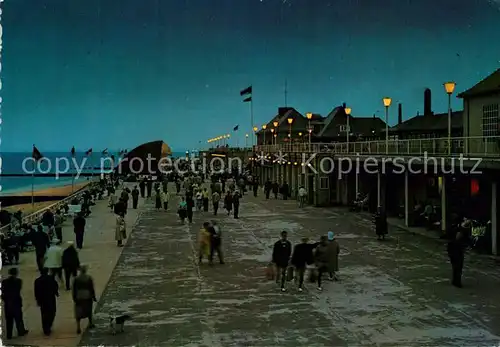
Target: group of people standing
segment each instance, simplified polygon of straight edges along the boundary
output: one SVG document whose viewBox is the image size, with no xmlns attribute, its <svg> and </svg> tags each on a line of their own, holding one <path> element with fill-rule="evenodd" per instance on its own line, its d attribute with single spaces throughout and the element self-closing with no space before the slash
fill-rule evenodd
<svg viewBox="0 0 500 347">
<path fill-rule="evenodd" d="M 276 277 L 276 282 L 280 285 L 281 291 L 286 292 L 286 282 L 295 279 L 298 284 L 298 290 L 302 293 L 304 286 L 304 280 L 306 271 L 309 267 L 310 273 L 309 278 L 311 282 L 316 282 L 318 290 L 322 291 L 322 279 L 325 274 L 329 274 L 331 280 L 338 280 L 336 273 L 339 269 L 338 259 L 340 252 L 340 247 L 336 239 L 333 231 L 328 232 L 328 236 L 321 236 L 320 241 L 315 243 L 310 243 L 308 238 L 302 238 L 302 243 L 295 246 L 292 253 L 292 245 L 288 238 L 288 232 L 282 231 L 280 240 L 275 243 L 273 247 L 272 258 L 271 262 L 273 266 L 268 269 L 270 278 Z"/>
</svg>

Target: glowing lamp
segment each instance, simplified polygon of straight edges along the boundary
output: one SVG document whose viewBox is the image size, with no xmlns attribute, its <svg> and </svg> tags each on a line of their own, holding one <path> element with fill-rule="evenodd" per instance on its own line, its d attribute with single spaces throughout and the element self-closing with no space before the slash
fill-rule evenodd
<svg viewBox="0 0 500 347">
<path fill-rule="evenodd" d="M 262 124 L 262 129 L 264 129 L 264 131 L 267 127 L 267 126 L 265 123 L 263 126 Z"/>
<path fill-rule="evenodd" d="M 312 112 L 311 114 L 310 112 L 306 114 L 307 119 L 310 120 L 312 119 Z"/>
<path fill-rule="evenodd" d="M 444 87 L 447 94 L 452 94 L 454 91 L 456 84 L 455 82 L 446 82 L 445 84 L 444 82 Z"/>
<path fill-rule="evenodd" d="M 392 99 L 389 97 L 384 97 L 383 99 L 383 103 L 385 107 L 390 107 L 391 103 L 392 103 Z"/>
<path fill-rule="evenodd" d="M 293 122 L 293 118 L 288 118 L 287 120 L 289 125 L 290 123 L 290 126 Z"/>
<path fill-rule="evenodd" d="M 345 114 L 348 115 L 352 114 L 351 113 L 351 108 L 347 107 L 343 110 L 345 110 Z"/>
<path fill-rule="evenodd" d="M 257 132 L 258 128 L 256 127 L 253 128 L 254 132 Z"/>
<path fill-rule="evenodd" d="M 274 127 L 278 127 L 278 123 L 279 124 L 276 120 L 275 122 L 273 122 Z"/>
</svg>

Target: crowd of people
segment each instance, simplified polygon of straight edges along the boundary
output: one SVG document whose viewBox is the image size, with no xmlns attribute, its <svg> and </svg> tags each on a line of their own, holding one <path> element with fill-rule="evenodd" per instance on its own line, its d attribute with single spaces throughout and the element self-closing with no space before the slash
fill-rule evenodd
<svg viewBox="0 0 500 347">
<path fill-rule="evenodd" d="M 74 305 L 77 333 L 81 333 L 80 320 L 89 318 L 89 328 L 93 328 L 92 315 L 92 307 L 96 299 L 92 277 L 87 272 L 87 266 L 80 264 L 79 252 L 84 246 L 84 240 L 86 220 L 91 214 L 91 210 L 97 200 L 102 199 L 107 184 L 116 185 L 104 179 L 99 182 L 91 183 L 84 192 L 75 196 L 69 204 L 63 203 L 56 209 L 47 209 L 35 223 L 24 223 L 22 213 L 16 213 L 8 226 L 8 230 L 1 236 L 3 264 L 13 265 L 8 272 L 9 276 L 2 280 L 2 292 L 1 297 L 3 302 L 6 325 L 6 339 L 12 339 L 15 324 L 18 336 L 25 336 L 28 332 L 25 326 L 23 316 L 22 281 L 19 277 L 19 253 L 33 251 L 40 276 L 33 282 L 35 299 L 40 310 L 43 334 L 47 336 L 52 335 L 52 327 L 57 313 L 57 299 L 60 295 L 60 286 L 71 292 Z M 63 227 L 65 222 L 68 218 L 72 218 L 74 240 L 64 241 Z M 80 206 L 79 211 L 71 215 L 70 206 Z"/>
</svg>

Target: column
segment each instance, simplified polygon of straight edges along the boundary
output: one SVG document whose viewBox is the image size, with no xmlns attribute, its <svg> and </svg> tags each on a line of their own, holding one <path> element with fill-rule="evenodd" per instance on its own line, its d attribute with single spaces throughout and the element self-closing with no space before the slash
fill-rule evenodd
<svg viewBox="0 0 500 347">
<path fill-rule="evenodd" d="M 341 204 L 341 177 L 339 178 L 337 173 L 336 182 L 336 202 L 337 204 Z"/>
<path fill-rule="evenodd" d="M 447 217 L 446 219 L 447 214 L 447 210 L 446 191 L 446 178 L 447 177 L 443 176 L 441 182 L 442 180 L 441 189 L 441 212 L 442 216 L 441 223 L 441 229 L 444 234 L 446 233 L 447 225 Z"/>
<path fill-rule="evenodd" d="M 295 166 L 291 166 L 291 177 L 292 175 L 291 183 L 292 197 L 293 198 L 295 199 L 296 197 L 297 187 L 296 178 L 297 174 L 296 176 L 297 171 Z"/>
<path fill-rule="evenodd" d="M 492 193 L 491 214 L 491 229 L 492 253 L 493 255 L 497 255 L 497 239 L 498 235 L 497 222 L 497 186 L 496 182 L 492 182 Z"/>
<path fill-rule="evenodd" d="M 356 195 L 355 197 L 356 199 L 359 193 L 359 171 L 358 173 L 356 169 L 355 176 L 355 195 Z"/>
<path fill-rule="evenodd" d="M 377 174 L 377 204 L 378 212 L 382 211 L 381 210 L 381 175 L 379 171 Z"/>
<path fill-rule="evenodd" d="M 405 218 L 405 224 L 408 228 L 409 224 L 409 175 L 408 170 L 405 170 L 404 192 L 405 196 L 404 194 Z"/>
</svg>

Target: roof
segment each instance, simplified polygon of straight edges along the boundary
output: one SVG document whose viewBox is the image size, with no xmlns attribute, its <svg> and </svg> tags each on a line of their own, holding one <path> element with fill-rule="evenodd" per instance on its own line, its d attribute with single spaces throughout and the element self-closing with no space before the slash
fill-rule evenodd
<svg viewBox="0 0 500 347">
<path fill-rule="evenodd" d="M 500 68 L 494 72 L 469 89 L 457 95 L 460 98 L 467 98 L 476 96 L 487 95 L 493 93 L 500 92 Z"/>
<path fill-rule="evenodd" d="M 437 131 L 442 130 L 447 130 L 448 126 L 448 113 L 439 113 L 441 114 L 423 115 L 418 115 L 403 122 L 395 126 L 390 129 L 391 131 L 402 132 L 407 132 L 411 131 L 416 132 Z M 463 111 L 453 111 L 451 119 L 451 125 L 453 129 L 458 129 L 463 127 Z"/>
<path fill-rule="evenodd" d="M 386 124 L 382 119 L 375 117 L 355 117 L 349 114 L 349 124 L 352 134 L 364 136 L 371 135 L 373 131 L 378 132 L 385 128 Z M 346 125 L 347 121 L 344 107 L 340 106 L 333 109 L 328 116 L 322 129 L 318 135 L 318 137 L 336 137 L 340 135 L 338 125 Z"/>
<path fill-rule="evenodd" d="M 142 144 L 127 153 L 124 158 L 119 164 L 117 170 L 122 173 L 127 173 L 148 174 L 155 173 L 159 171 L 158 163 L 162 157 L 171 155 L 171 150 L 169 146 L 161 140 L 158 140 Z M 148 172 L 149 170 L 147 163 L 148 161 L 148 156 L 153 159 L 151 167 L 152 172 Z M 135 158 L 140 160 L 132 160 Z"/>
<path fill-rule="evenodd" d="M 278 110 L 278 114 L 271 119 L 266 125 L 266 129 L 270 129 L 274 128 L 273 122 L 278 122 L 278 131 L 283 130 L 284 127 L 288 128 L 289 126 L 286 119 L 290 118 L 294 119 L 293 124 L 297 124 L 298 120 L 300 124 L 304 119 L 305 121 L 305 117 L 292 107 L 280 107 Z M 263 130 L 262 128 L 257 131 L 257 134 L 261 133 Z"/>
</svg>

